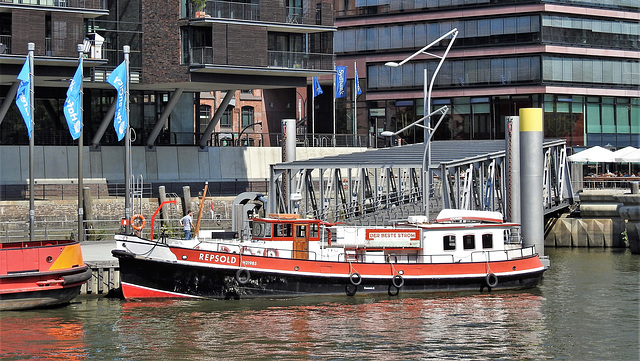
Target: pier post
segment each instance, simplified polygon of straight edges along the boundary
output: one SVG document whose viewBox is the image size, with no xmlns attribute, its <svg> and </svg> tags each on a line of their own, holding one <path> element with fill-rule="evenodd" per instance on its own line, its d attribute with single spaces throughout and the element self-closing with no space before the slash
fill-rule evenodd
<svg viewBox="0 0 640 361">
<path fill-rule="evenodd" d="M 541 108 L 523 108 L 519 110 L 520 128 L 520 146 L 521 192 L 521 210 L 523 242 L 525 246 L 535 246 L 536 250 L 540 255 L 544 257 L 544 227 L 543 204 L 543 114 Z"/>
</svg>

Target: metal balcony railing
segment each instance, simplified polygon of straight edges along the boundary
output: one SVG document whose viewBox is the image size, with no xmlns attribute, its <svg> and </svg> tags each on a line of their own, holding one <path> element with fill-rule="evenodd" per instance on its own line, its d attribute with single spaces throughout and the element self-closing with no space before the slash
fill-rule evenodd
<svg viewBox="0 0 640 361">
<path fill-rule="evenodd" d="M 334 54 L 309 53 L 280 51 L 268 51 L 268 67 L 296 69 L 316 69 L 329 70 L 333 69 Z"/>
<path fill-rule="evenodd" d="M 49 7 L 78 8 L 91 9 L 106 10 L 106 0 L 2 0 L 2 4 L 31 5 Z"/>
<path fill-rule="evenodd" d="M 258 21 L 260 17 L 260 8 L 259 4 L 251 4 L 226 1 L 207 1 L 203 10 L 206 17 L 227 19 Z M 197 10 L 191 1 L 188 1 L 189 9 L 189 18 L 197 18 L 196 10 Z"/>
<path fill-rule="evenodd" d="M 9 35 L 0 35 L 0 55 L 5 54 L 11 54 L 12 42 L 12 37 Z"/>
</svg>

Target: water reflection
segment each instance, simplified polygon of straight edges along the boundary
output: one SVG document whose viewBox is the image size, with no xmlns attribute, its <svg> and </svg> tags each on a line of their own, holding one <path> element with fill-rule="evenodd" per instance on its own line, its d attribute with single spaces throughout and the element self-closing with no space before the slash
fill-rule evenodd
<svg viewBox="0 0 640 361">
<path fill-rule="evenodd" d="M 6 359 L 21 360 L 31 358 L 35 358 L 43 360 L 84 360 L 87 352 L 84 340 L 84 331 L 81 322 L 66 319 L 59 317 L 40 317 L 35 314 L 31 317 L 23 317 L 24 315 L 18 312 L 9 312 L 0 319 L 0 359 Z"/>
<path fill-rule="evenodd" d="M 355 299 L 345 303 L 343 297 L 334 299 L 247 301 L 237 303 L 206 301 L 125 302 L 122 307 L 122 314 L 116 325 L 124 358 L 135 358 L 142 353 L 152 354 L 160 359 L 279 358 L 305 359 L 310 358 L 358 359 L 381 358 L 387 359 L 444 358 L 526 358 L 538 351 L 544 337 L 543 318 L 541 312 L 542 297 L 531 293 L 507 293 L 503 294 L 387 299 Z M 143 321 L 153 317 L 153 322 Z M 265 304 L 280 305 L 263 307 Z"/>
</svg>

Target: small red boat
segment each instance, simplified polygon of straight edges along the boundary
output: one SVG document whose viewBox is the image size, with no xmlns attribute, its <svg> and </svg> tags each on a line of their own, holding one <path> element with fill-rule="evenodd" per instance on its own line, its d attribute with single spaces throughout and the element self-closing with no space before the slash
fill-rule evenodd
<svg viewBox="0 0 640 361">
<path fill-rule="evenodd" d="M 533 246 L 526 247 L 521 244 L 518 224 L 504 223 L 499 212 L 443 210 L 433 223 L 426 222 L 426 217 L 415 216 L 389 227 L 350 226 L 300 218 L 296 215 L 270 215 L 266 218 L 253 218 L 251 240 L 202 238 L 191 240 L 166 239 L 150 240 L 132 235 L 115 235 L 116 247 L 111 253 L 119 259 L 122 290 L 125 298 L 189 297 L 230 299 L 264 297 L 282 297 L 324 294 L 344 294 L 348 295 L 384 293 L 393 296 L 403 292 L 491 291 L 536 287 L 541 280 L 545 269 Z"/>
<path fill-rule="evenodd" d="M 41 241 L 0 243 L 0 310 L 19 310 L 60 305 L 68 303 L 78 295 L 81 287 L 92 275 L 91 269 L 83 262 L 80 243 L 72 240 Z"/>
</svg>

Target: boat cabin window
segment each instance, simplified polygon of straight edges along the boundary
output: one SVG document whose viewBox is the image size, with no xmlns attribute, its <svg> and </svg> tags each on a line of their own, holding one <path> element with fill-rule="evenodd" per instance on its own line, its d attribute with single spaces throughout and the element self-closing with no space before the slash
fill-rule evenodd
<svg viewBox="0 0 640 361">
<path fill-rule="evenodd" d="M 447 235 L 443 237 L 443 249 L 446 250 L 455 250 L 456 246 L 456 242 L 455 235 Z"/>
<path fill-rule="evenodd" d="M 271 224 L 263 222 L 258 222 L 254 221 L 252 227 L 252 236 L 255 237 L 263 238 L 267 238 L 271 237 Z"/>
<path fill-rule="evenodd" d="M 318 224 L 311 224 L 310 227 L 310 238 L 318 238 L 319 235 L 318 232 L 319 227 Z"/>
<path fill-rule="evenodd" d="M 298 225 L 296 228 L 296 237 L 299 238 L 306 238 L 307 234 L 307 225 Z"/>
<path fill-rule="evenodd" d="M 483 234 L 482 237 L 482 248 L 484 249 L 488 249 L 493 248 L 493 234 Z"/>
<path fill-rule="evenodd" d="M 293 233 L 293 228 L 291 223 L 278 223 L 280 224 L 275 224 L 274 233 L 273 231 L 274 237 L 292 237 Z"/>
<path fill-rule="evenodd" d="M 463 249 L 467 250 L 470 249 L 475 249 L 475 235 L 464 235 L 463 238 Z"/>
</svg>

